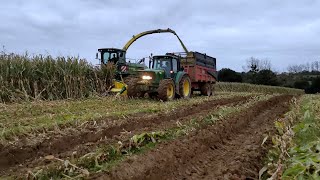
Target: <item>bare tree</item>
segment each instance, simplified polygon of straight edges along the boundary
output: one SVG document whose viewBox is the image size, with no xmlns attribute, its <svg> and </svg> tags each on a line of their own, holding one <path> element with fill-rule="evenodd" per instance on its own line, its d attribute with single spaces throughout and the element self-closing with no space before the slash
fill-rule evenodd
<svg viewBox="0 0 320 180">
<path fill-rule="evenodd" d="M 257 72 L 261 70 L 271 70 L 271 64 L 270 60 L 266 59 L 268 58 L 263 59 L 259 59 L 254 57 L 250 57 L 250 58 L 246 60 L 246 64 L 247 65 L 243 66 L 243 70 L 246 71 L 246 72 L 251 70 L 252 71 L 257 71 Z"/>
<path fill-rule="evenodd" d="M 299 73 L 303 71 L 303 67 L 300 65 L 289 65 L 287 69 L 289 73 Z"/>
<path fill-rule="evenodd" d="M 319 71 L 320 69 L 320 62 L 319 61 L 315 61 L 311 63 L 311 70 L 314 71 Z"/>
<path fill-rule="evenodd" d="M 296 65 L 292 65 L 288 66 L 287 70 L 291 73 L 299 73 L 305 71 L 309 72 L 314 71 L 320 71 L 320 61 L 315 61 L 313 62 L 304 64 Z"/>
</svg>

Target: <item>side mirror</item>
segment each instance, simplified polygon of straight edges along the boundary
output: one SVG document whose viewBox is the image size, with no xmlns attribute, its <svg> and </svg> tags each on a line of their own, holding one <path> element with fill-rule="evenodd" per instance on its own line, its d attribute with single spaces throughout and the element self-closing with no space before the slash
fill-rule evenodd
<svg viewBox="0 0 320 180">
<path fill-rule="evenodd" d="M 96 59 L 99 59 L 99 55 L 100 54 L 96 53 Z"/>
</svg>

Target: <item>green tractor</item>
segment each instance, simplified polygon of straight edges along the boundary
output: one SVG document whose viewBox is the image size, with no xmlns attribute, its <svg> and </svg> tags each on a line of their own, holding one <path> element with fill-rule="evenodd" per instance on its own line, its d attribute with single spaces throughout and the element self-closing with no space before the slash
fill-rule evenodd
<svg viewBox="0 0 320 180">
<path fill-rule="evenodd" d="M 109 89 L 108 92 L 114 93 L 122 95 L 127 95 L 127 83 L 132 80 L 132 76 L 136 76 L 137 71 L 145 68 L 144 63 L 144 58 L 136 62 L 131 62 L 126 59 L 126 53 L 128 49 L 135 41 L 144 36 L 152 34 L 161 33 L 171 33 L 175 35 L 178 39 L 182 46 L 185 52 L 189 52 L 179 37 L 176 32 L 168 28 L 169 29 L 159 29 L 142 32 L 138 34 L 133 36 L 125 45 L 122 49 L 112 48 L 102 48 L 97 50 L 99 51 L 96 55 L 96 59 L 100 60 L 102 66 L 113 63 L 116 67 L 115 74 L 112 85 Z"/>
<path fill-rule="evenodd" d="M 129 97 L 141 97 L 147 94 L 151 97 L 157 96 L 160 100 L 167 101 L 172 100 L 177 97 L 182 98 L 189 98 L 191 95 L 191 81 L 189 76 L 184 70 L 180 63 L 180 57 L 172 54 L 166 54 L 168 55 L 153 56 L 149 63 L 149 69 L 139 70 L 137 74 L 128 84 L 127 93 Z"/>
</svg>

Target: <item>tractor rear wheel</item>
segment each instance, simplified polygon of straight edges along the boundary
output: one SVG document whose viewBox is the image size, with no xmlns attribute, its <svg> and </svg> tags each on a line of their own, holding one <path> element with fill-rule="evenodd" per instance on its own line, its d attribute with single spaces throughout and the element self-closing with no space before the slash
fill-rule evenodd
<svg viewBox="0 0 320 180">
<path fill-rule="evenodd" d="M 206 83 L 202 85 L 200 89 L 201 93 L 201 95 L 210 96 L 212 95 L 212 88 L 210 83 Z"/>
<path fill-rule="evenodd" d="M 180 81 L 179 84 L 179 89 L 180 97 L 183 98 L 190 98 L 191 94 L 191 81 L 189 76 L 188 75 L 184 75 Z"/>
<path fill-rule="evenodd" d="M 144 94 L 141 92 L 140 91 L 138 88 L 137 81 L 138 83 L 139 79 L 134 77 L 130 77 L 131 78 L 127 78 L 125 81 L 127 85 L 127 93 L 128 97 L 132 98 L 137 97 L 142 97 Z"/>
<path fill-rule="evenodd" d="M 169 79 L 165 79 L 160 81 L 159 86 L 157 92 L 158 90 L 158 95 L 159 99 L 163 100 L 164 101 L 169 101 L 174 99 L 175 95 L 175 86 L 173 80 Z"/>
</svg>

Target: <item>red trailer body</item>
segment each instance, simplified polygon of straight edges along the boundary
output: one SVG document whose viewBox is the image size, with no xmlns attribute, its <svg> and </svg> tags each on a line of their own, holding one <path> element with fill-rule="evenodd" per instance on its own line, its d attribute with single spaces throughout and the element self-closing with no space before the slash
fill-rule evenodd
<svg viewBox="0 0 320 180">
<path fill-rule="evenodd" d="M 190 77 L 192 85 L 192 90 L 195 91 L 201 91 L 201 94 L 207 95 L 211 95 L 214 90 L 214 83 L 215 85 L 217 79 L 216 62 L 216 58 L 207 55 L 202 53 L 196 52 L 189 52 L 187 53 L 169 53 L 167 54 L 172 54 L 180 56 L 180 64 L 184 69 L 184 70 Z"/>
<path fill-rule="evenodd" d="M 216 78 L 215 78 L 207 72 L 211 72 L 212 74 L 216 74 L 216 70 L 212 68 L 202 66 L 198 65 L 181 65 L 184 67 L 184 71 L 189 74 L 192 84 L 192 88 L 195 89 L 200 89 L 200 88 L 204 83 L 208 83 L 213 84 L 216 82 Z"/>
</svg>

